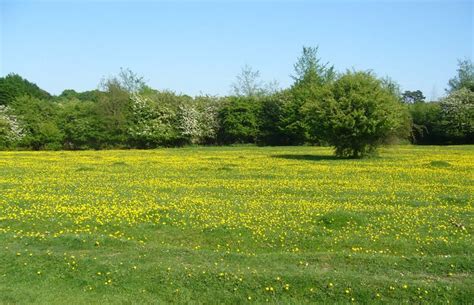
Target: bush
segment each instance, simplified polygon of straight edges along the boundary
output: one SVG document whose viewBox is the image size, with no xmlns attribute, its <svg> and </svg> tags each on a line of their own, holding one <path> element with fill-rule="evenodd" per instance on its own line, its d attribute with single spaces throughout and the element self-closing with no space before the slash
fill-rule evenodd
<svg viewBox="0 0 474 305">
<path fill-rule="evenodd" d="M 408 118 L 406 110 L 395 95 L 382 85 L 381 81 L 368 72 L 348 72 L 333 83 L 322 87 L 313 95 L 313 99 L 304 106 L 310 133 L 314 137 L 326 142 L 335 147 L 336 156 L 357 158 L 373 154 L 378 146 L 391 136 L 406 133 L 402 126 L 407 126 L 406 122 Z"/>
</svg>

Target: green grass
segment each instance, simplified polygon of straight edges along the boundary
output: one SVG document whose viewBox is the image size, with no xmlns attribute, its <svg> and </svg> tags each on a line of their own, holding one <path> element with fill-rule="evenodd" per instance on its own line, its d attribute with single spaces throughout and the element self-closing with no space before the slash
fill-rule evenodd
<svg viewBox="0 0 474 305">
<path fill-rule="evenodd" d="M 474 146 L 427 147 L 401 146 L 382 149 L 379 157 L 360 160 L 340 160 L 332 157 L 330 149 L 313 147 L 286 147 L 262 148 L 245 146 L 119 151 L 47 152 L 0 152 L 0 304 L 235 304 L 260 303 L 281 304 L 410 303 L 433 304 L 440 303 L 471 304 L 474 299 L 473 260 L 474 243 L 472 238 Z"/>
</svg>

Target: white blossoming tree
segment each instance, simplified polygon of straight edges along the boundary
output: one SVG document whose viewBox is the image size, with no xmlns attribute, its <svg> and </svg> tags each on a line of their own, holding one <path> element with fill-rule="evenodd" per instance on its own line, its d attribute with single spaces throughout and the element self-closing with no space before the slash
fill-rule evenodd
<svg viewBox="0 0 474 305">
<path fill-rule="evenodd" d="M 466 88 L 462 88 L 451 92 L 446 98 L 442 99 L 440 104 L 444 127 L 451 137 L 455 137 L 464 138 L 472 140 L 474 136 L 474 93 Z"/>
<path fill-rule="evenodd" d="M 4 105 L 0 105 L 0 148 L 6 148 L 11 146 L 20 141 L 24 136 L 24 131 L 19 121 L 16 116 L 12 115 L 10 109 Z"/>
<path fill-rule="evenodd" d="M 143 148 L 169 145 L 176 140 L 177 133 L 173 125 L 175 118 L 174 112 L 166 107 L 160 107 L 150 99 L 137 93 L 132 93 L 131 98 L 132 102 L 131 107 L 131 123 L 128 129 L 128 134 L 136 145 Z"/>
<path fill-rule="evenodd" d="M 218 128 L 218 110 L 217 99 L 213 99 L 212 97 L 199 97 L 194 100 L 181 104 L 178 108 L 178 129 L 183 138 L 189 143 L 196 144 L 207 144 L 215 142 Z"/>
</svg>

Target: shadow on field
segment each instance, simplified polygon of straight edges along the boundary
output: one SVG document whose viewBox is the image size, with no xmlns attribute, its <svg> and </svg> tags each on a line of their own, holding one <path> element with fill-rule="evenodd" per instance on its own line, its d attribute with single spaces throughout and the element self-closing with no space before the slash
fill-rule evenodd
<svg viewBox="0 0 474 305">
<path fill-rule="evenodd" d="M 302 155 L 298 154 L 293 155 L 291 154 L 284 154 L 280 155 L 272 155 L 273 158 L 277 158 L 293 160 L 297 160 L 316 161 L 339 160 L 348 160 L 347 158 L 343 158 L 330 155 L 310 155 L 306 154 Z"/>
</svg>

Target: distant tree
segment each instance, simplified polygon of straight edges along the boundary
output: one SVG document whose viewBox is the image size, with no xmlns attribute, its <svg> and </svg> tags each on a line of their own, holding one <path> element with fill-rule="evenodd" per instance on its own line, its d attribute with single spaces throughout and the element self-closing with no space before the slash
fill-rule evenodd
<svg viewBox="0 0 474 305">
<path fill-rule="evenodd" d="M 122 88 L 126 90 L 127 92 L 132 93 L 137 93 L 145 89 L 147 86 L 143 76 L 140 76 L 135 73 L 129 69 L 127 68 L 121 68 L 117 78 Z"/>
<path fill-rule="evenodd" d="M 259 97 L 267 95 L 274 93 L 278 90 L 278 83 L 275 81 L 266 83 L 260 79 L 260 72 L 257 70 L 253 70 L 250 66 L 246 65 L 241 69 L 240 74 L 236 76 L 236 81 L 232 85 L 232 94 L 241 97 Z"/>
<path fill-rule="evenodd" d="M 303 47 L 302 54 L 298 59 L 294 66 L 295 73 L 292 77 L 294 80 L 296 86 L 311 84 L 322 85 L 335 79 L 336 73 L 333 66 L 329 65 L 329 63 L 321 63 L 321 60 L 318 56 L 318 47 Z"/>
<path fill-rule="evenodd" d="M 111 77 L 102 81 L 101 87 L 104 92 L 99 98 L 97 109 L 105 128 L 103 129 L 107 131 L 107 137 L 108 145 L 127 145 L 127 133 L 129 122 L 130 113 L 132 106 L 131 96 L 144 88 L 144 86 L 141 82 L 141 78 L 138 78 L 132 71 L 122 69 L 118 77 Z"/>
<path fill-rule="evenodd" d="M 76 99 L 78 99 L 79 95 L 79 93 L 72 89 L 66 89 L 62 91 L 62 93 L 57 97 L 59 98 L 67 100 Z"/>
<path fill-rule="evenodd" d="M 307 114 L 310 132 L 335 147 L 336 156 L 345 157 L 362 157 L 374 153 L 376 148 L 392 135 L 400 133 L 402 126 L 406 126 L 405 122 L 407 118 L 405 109 L 394 94 L 369 72 L 348 72 L 332 84 L 325 86 L 311 103 L 307 104 L 305 110 Z"/>
<path fill-rule="evenodd" d="M 71 89 L 66 89 L 56 98 L 59 100 L 71 100 L 76 99 L 82 101 L 89 101 L 98 102 L 101 93 L 99 90 L 95 90 L 80 92 L 76 92 L 75 90 Z"/>
<path fill-rule="evenodd" d="M 14 101 L 18 97 L 26 95 L 37 98 L 42 99 L 50 99 L 51 95 L 47 92 L 39 88 L 36 84 L 32 83 L 18 75 L 12 73 L 0 78 L 0 105 L 8 105 Z"/>
<path fill-rule="evenodd" d="M 419 90 L 415 90 L 417 91 L 404 91 L 404 93 L 402 95 L 402 101 L 405 103 L 409 104 L 425 102 L 425 97 L 421 91 Z"/>
<path fill-rule="evenodd" d="M 469 59 L 459 60 L 458 63 L 457 76 L 449 80 L 448 85 L 448 89 L 445 90 L 449 93 L 464 88 L 474 93 L 474 66 L 473 62 Z"/>
</svg>

